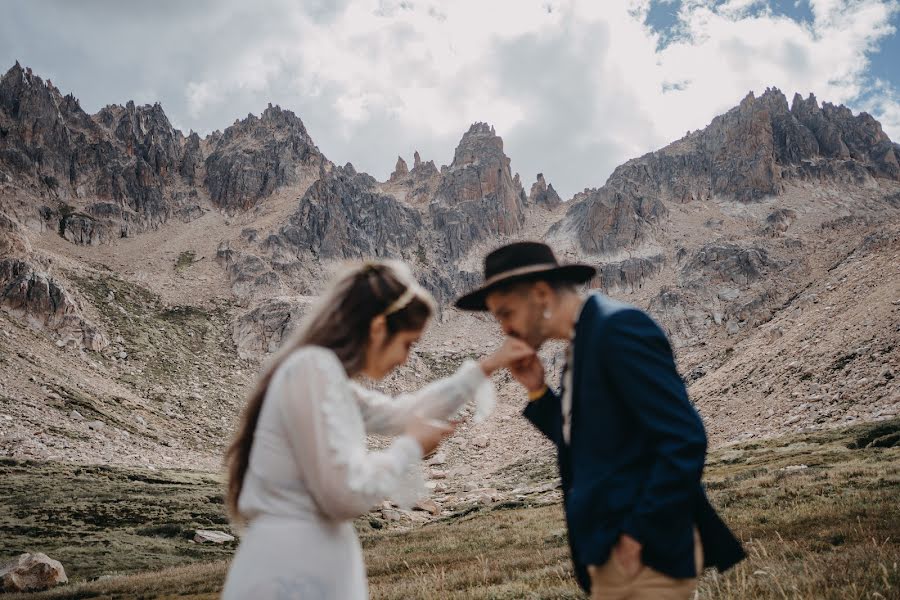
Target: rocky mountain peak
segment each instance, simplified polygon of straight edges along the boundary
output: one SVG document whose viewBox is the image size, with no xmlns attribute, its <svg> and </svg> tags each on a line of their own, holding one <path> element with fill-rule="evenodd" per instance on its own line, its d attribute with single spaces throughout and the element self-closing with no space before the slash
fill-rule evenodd
<svg viewBox="0 0 900 600">
<path fill-rule="evenodd" d="M 629 161 L 615 170 L 603 188 L 574 200 L 565 222 L 558 225 L 556 231 L 574 232 L 583 250 L 590 252 L 612 252 L 642 243 L 650 235 L 654 224 L 667 210 L 659 201 L 690 202 L 717 197 L 744 202 L 753 202 L 781 194 L 790 181 L 851 182 L 863 185 L 877 179 L 900 181 L 900 153 L 874 118 L 864 112 L 856 116 L 846 107 L 825 103 L 820 107 L 812 93 L 806 100 L 795 94 L 790 108 L 784 94 L 776 88 L 768 88 L 759 98 L 750 92 L 734 109 L 713 119 L 709 126 L 657 151 Z"/>
<path fill-rule="evenodd" d="M 398 156 L 397 161 L 395 168 L 390 177 L 390 181 L 394 182 L 405 178 L 409 175 L 409 171 L 408 166 L 406 162 L 402 157 Z"/>
<path fill-rule="evenodd" d="M 510 167 L 510 160 L 504 153 L 502 140 L 496 133 L 493 127 L 485 123 L 474 123 L 463 136 L 456 149 L 453 162 L 449 168 L 441 171 L 441 181 L 436 191 L 435 200 L 431 205 L 432 217 L 437 227 L 445 236 L 446 245 L 454 259 L 466 252 L 477 241 L 489 235 L 511 235 L 518 232 L 524 223 L 525 216 L 524 211 L 525 197 L 520 183 L 516 185 Z"/>
<path fill-rule="evenodd" d="M 58 123 L 63 124 L 67 121 L 75 121 L 82 125 L 89 119 L 75 99 L 69 96 L 63 97 L 59 90 L 50 82 L 45 82 L 29 68 L 24 68 L 17 62 L 0 79 L 0 110 L 4 111 L 9 119 L 30 122 L 33 126 L 36 120 L 40 120 L 45 124 Z"/>
<path fill-rule="evenodd" d="M 123 142 L 129 156 L 138 155 L 149 164 L 157 175 L 166 177 L 170 171 L 176 170 L 179 163 L 181 133 L 174 129 L 160 104 L 136 106 L 132 100 L 124 106 L 112 105 L 105 107 L 95 116 L 95 120 L 112 133 L 114 137 Z"/>
<path fill-rule="evenodd" d="M 463 136 L 455 151 L 454 158 L 451 168 L 457 168 L 472 164 L 482 158 L 488 159 L 502 156 L 508 164 L 509 159 L 505 157 L 502 139 L 496 135 L 494 127 L 486 123 L 477 122 L 471 125 L 469 129 Z"/>
<path fill-rule="evenodd" d="M 538 173 L 536 181 L 532 186 L 528 198 L 529 205 L 534 205 L 543 206 L 549 208 L 554 208 L 561 204 L 561 199 L 551 184 L 548 185 L 542 173 Z"/>
<path fill-rule="evenodd" d="M 213 150 L 205 161 L 207 172 L 206 184 L 213 202 L 226 211 L 232 212 L 249 208 L 261 199 L 270 195 L 279 187 L 298 183 L 302 179 L 316 173 L 325 159 L 313 142 L 300 118 L 292 112 L 270 104 L 260 117 L 250 114 L 246 119 L 239 121 L 214 138 Z"/>
</svg>

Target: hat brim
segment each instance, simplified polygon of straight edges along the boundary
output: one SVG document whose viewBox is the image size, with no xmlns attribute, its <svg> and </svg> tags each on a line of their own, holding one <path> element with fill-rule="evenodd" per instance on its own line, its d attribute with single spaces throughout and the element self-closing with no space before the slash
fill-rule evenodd
<svg viewBox="0 0 900 600">
<path fill-rule="evenodd" d="M 461 297 L 455 303 L 456 308 L 467 311 L 488 311 L 486 300 L 489 294 L 500 288 L 516 283 L 534 280 L 539 280 L 555 282 L 566 281 L 575 284 L 583 284 L 591 280 L 596 274 L 597 270 L 593 266 L 578 264 L 564 265 L 545 270 L 514 275 L 496 280 Z"/>
</svg>

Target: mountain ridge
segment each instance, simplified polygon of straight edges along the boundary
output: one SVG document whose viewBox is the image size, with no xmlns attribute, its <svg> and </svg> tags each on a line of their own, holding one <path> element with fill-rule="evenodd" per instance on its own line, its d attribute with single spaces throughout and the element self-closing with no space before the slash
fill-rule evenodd
<svg viewBox="0 0 900 600">
<path fill-rule="evenodd" d="M 597 265 L 599 274 L 588 286 L 648 310 L 669 333 L 683 374 L 709 427 L 715 444 L 896 414 L 900 396 L 897 357 L 900 333 L 887 322 L 898 311 L 889 296 L 899 262 L 900 176 L 892 169 L 898 150 L 872 118 L 798 95 L 790 105 L 778 89 L 747 98 L 703 129 L 618 167 L 604 184 L 563 201 L 542 173 L 526 186 L 492 126 L 475 122 L 461 137 L 450 165 L 438 166 L 414 152 L 412 169 L 401 156 L 385 182 L 323 156 L 298 115 L 275 105 L 204 137 L 174 130 L 160 105 L 110 105 L 89 116 L 75 100 L 18 65 L 0 79 L 0 409 L 0 452 L 16 457 L 214 468 L 259 362 L 296 326 L 334 270 L 347 260 L 375 257 L 403 259 L 439 301 L 442 309 L 409 363 L 380 385 L 387 392 L 407 391 L 499 341 L 499 333 L 489 319 L 452 310 L 451 299 L 480 282 L 483 255 L 498 244 L 520 239 L 545 239 L 563 260 Z M 464 427 L 447 449 L 452 465 L 510 461 L 518 443 L 526 455 L 545 451 L 539 439 L 516 420 L 521 392 L 508 378 L 497 376 L 501 400 L 498 416 L 479 430 Z M 832 315 L 851 314 L 857 353 L 846 363 L 853 390 L 830 375 L 847 351 L 834 338 L 814 335 Z M 553 344 L 543 351 L 551 381 L 558 377 L 563 358 Z M 809 362 L 806 370 L 781 366 L 793 354 Z M 488 446 L 468 443 L 474 435 L 497 441 Z M 743 356 L 766 373 L 741 368 Z M 766 408 L 759 414 L 746 407 L 747 398 Z"/>
</svg>

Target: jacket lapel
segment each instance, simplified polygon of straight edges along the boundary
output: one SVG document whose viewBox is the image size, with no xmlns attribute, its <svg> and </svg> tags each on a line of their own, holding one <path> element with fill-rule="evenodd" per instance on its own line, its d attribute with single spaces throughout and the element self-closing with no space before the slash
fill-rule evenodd
<svg viewBox="0 0 900 600">
<path fill-rule="evenodd" d="M 570 418 L 571 428 L 570 446 L 574 435 L 574 425 L 580 401 L 582 365 L 585 361 L 585 355 L 590 345 L 586 341 L 590 335 L 599 309 L 599 298 L 596 294 L 592 294 L 585 301 L 575 327 L 575 337 L 573 342 L 573 364 L 568 367 L 572 369 L 571 412 Z"/>
</svg>

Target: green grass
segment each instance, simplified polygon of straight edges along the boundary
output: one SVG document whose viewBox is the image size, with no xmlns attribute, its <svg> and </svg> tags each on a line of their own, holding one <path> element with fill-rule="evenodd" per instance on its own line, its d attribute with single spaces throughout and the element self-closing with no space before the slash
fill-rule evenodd
<svg viewBox="0 0 900 600">
<path fill-rule="evenodd" d="M 111 338 L 121 336 L 131 364 L 143 368 L 141 375 L 121 374 L 120 381 L 147 397 L 162 401 L 167 399 L 165 395 L 152 391 L 153 383 L 164 389 L 184 389 L 195 379 L 226 382 L 229 377 L 222 377 L 218 372 L 232 370 L 240 365 L 231 340 L 231 329 L 227 303 L 205 310 L 190 306 L 166 306 L 159 297 L 142 287 L 108 275 L 84 277 L 70 272 L 69 277 L 99 311 L 105 330 Z"/>
<path fill-rule="evenodd" d="M 190 541 L 196 528 L 230 531 L 223 509 L 223 485 L 219 479 L 207 474 L 184 471 L 155 471 L 0 459 L 0 559 L 4 560 L 23 552 L 40 551 L 62 561 L 71 580 L 84 580 L 111 574 L 155 570 L 187 562 L 210 561 L 231 556 L 233 544 L 222 546 L 199 545 Z"/>
<path fill-rule="evenodd" d="M 706 478 L 711 499 L 747 547 L 750 558 L 723 576 L 709 571 L 701 580 L 699 598 L 900 599 L 900 446 L 889 442 L 900 429 L 900 418 L 877 424 L 727 447 L 710 454 Z M 73 474 L 60 467 L 33 465 L 3 466 L 18 471 L 18 495 L 6 494 L 7 471 L 3 472 L 0 555 L 12 554 L 6 527 L 22 523 L 16 549 L 28 542 L 64 562 L 74 583 L 56 591 L 8 599 L 83 598 L 216 598 L 228 564 L 202 552 L 229 554 L 232 548 L 189 548 L 179 533 L 220 515 L 222 506 L 208 503 L 219 483 L 209 476 L 178 472 L 149 474 L 130 481 L 128 471 L 108 469 Z M 369 573 L 372 598 L 385 600 L 440 598 L 493 600 L 582 598 L 571 577 L 562 511 L 559 505 L 529 505 L 528 501 L 472 509 L 409 531 L 395 528 L 374 529 L 361 519 L 359 527 Z M 124 573 L 194 562 L 176 569 L 92 582 L 77 582 L 110 569 Z M 535 481 L 553 474 L 547 465 L 519 464 L 519 471 L 532 469 Z M 133 552 L 108 553 L 104 540 L 121 550 L 132 544 Z M 36 495 L 26 492 L 43 480 L 43 487 Z M 103 500 L 86 497 L 95 487 Z M 93 541 L 81 549 L 82 539 Z M 33 496 L 47 497 L 36 504 Z"/>
<path fill-rule="evenodd" d="M 175 271 L 181 273 L 187 269 L 196 262 L 195 259 L 195 253 L 192 251 L 185 251 L 180 253 L 177 259 L 174 267 Z"/>
</svg>

